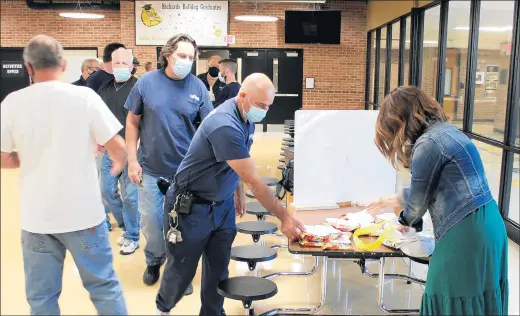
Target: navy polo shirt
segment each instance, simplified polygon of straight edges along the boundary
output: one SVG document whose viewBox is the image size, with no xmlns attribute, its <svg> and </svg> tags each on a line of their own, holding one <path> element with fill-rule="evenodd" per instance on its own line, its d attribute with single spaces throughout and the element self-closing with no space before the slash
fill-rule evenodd
<svg viewBox="0 0 520 316">
<path fill-rule="evenodd" d="M 107 81 L 114 79 L 113 75 L 101 69 L 93 73 L 88 77 L 86 82 L 86 86 L 92 89 L 96 92 L 98 93 L 99 88 Z"/>
<path fill-rule="evenodd" d="M 135 115 L 141 115 L 140 132 L 140 144 L 138 152 L 138 160 L 144 173 L 156 177 L 172 177 L 177 171 L 178 167 L 185 155 L 196 130 L 197 124 L 209 114 L 213 109 L 209 94 L 204 85 L 198 78 L 191 74 L 181 80 L 173 80 L 166 76 L 164 70 L 160 69 L 142 75 L 132 89 L 125 103 L 125 108 Z"/>
<path fill-rule="evenodd" d="M 226 200 L 232 196 L 238 184 L 239 178 L 238 174 L 227 164 L 226 160 L 234 160 L 250 158 L 249 151 L 253 142 L 255 124 L 243 120 L 234 99 L 230 99 L 211 112 L 202 123 L 195 135 L 188 151 L 179 168 L 175 178 L 176 188 L 185 189 L 188 182 L 187 191 L 207 200 L 216 202 Z"/>
</svg>

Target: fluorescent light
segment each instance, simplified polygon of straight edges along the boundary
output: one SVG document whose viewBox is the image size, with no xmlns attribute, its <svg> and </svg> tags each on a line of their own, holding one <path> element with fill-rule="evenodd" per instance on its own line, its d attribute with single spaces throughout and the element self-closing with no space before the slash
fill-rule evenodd
<svg viewBox="0 0 520 316">
<path fill-rule="evenodd" d="M 89 13 L 81 12 L 61 12 L 63 13 L 59 13 L 59 16 L 67 18 L 82 19 L 100 19 L 104 18 L 104 15 L 100 14 Z"/>
<path fill-rule="evenodd" d="M 481 26 L 483 27 L 479 27 L 479 31 L 486 32 L 496 32 L 500 33 L 501 32 L 512 31 L 513 27 L 511 26 L 500 27 L 486 26 Z M 454 30 L 462 30 L 469 31 L 470 27 L 468 26 L 458 26 L 454 28 L 456 29 Z"/>
<path fill-rule="evenodd" d="M 256 15 L 238 15 L 240 16 L 235 16 L 235 20 L 241 21 L 256 22 L 274 22 L 278 21 L 278 18 L 274 16 Z"/>
</svg>

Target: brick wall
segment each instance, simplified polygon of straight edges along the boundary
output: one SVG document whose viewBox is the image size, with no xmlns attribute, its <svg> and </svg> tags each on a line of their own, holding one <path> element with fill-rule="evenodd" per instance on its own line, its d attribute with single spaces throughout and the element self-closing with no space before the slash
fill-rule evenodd
<svg viewBox="0 0 520 316">
<path fill-rule="evenodd" d="M 230 6 L 230 34 L 237 36 L 235 47 L 274 48 L 304 48 L 304 77 L 315 77 L 315 89 L 304 89 L 303 100 L 304 108 L 335 109 L 362 109 L 364 100 L 366 32 L 367 26 L 367 9 L 364 3 L 347 3 L 328 7 L 343 10 L 342 16 L 341 45 L 284 45 L 284 25 L 283 18 L 285 9 L 307 9 L 309 5 L 289 4 L 260 4 L 257 9 L 258 14 L 268 14 L 277 16 L 282 19 L 275 23 L 254 23 L 234 21 L 233 17 L 239 14 L 251 14 L 252 6 L 244 3 L 232 2 Z M 1 45 L 7 47 L 24 47 L 30 38 L 38 34 L 45 34 L 55 37 L 66 47 L 97 47 L 100 57 L 104 46 L 107 42 L 120 41 L 132 50 L 141 63 L 156 60 L 156 48 L 152 46 L 135 46 L 134 2 L 121 2 L 121 11 L 104 11 L 105 19 L 99 20 L 75 20 L 58 17 L 58 11 L 44 10 L 31 10 L 23 2 L 2 0 L 0 6 L 1 31 L 0 35 Z"/>
<path fill-rule="evenodd" d="M 58 11 L 46 10 L 33 10 L 27 7 L 24 1 L 1 1 L 0 6 L 0 39 L 2 47 L 24 47 L 31 38 L 39 34 L 45 34 L 54 37 L 60 41 L 64 47 L 97 47 L 100 58 L 104 47 L 108 42 L 115 41 L 120 39 L 120 11 L 104 11 L 99 13 L 106 15 L 103 20 L 91 20 L 71 19 L 60 17 Z"/>
</svg>

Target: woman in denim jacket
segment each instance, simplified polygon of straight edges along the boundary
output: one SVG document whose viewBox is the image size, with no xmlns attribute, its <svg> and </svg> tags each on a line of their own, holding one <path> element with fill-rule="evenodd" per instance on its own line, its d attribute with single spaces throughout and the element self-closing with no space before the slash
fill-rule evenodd
<svg viewBox="0 0 520 316">
<path fill-rule="evenodd" d="M 508 244 L 506 230 L 496 202 L 491 195 L 482 162 L 476 147 L 469 138 L 456 128 L 446 122 L 446 116 L 438 103 L 416 87 L 399 87 L 390 93 L 381 104 L 377 122 L 375 142 L 380 151 L 397 168 L 397 160 L 411 167 L 411 186 L 399 194 L 371 203 L 368 209 L 372 214 L 391 208 L 397 211 L 401 225 L 422 229 L 422 218 L 428 209 L 432 219 L 436 241 L 436 247 L 430 262 L 426 286 L 420 310 L 420 315 L 508 315 L 508 305 L 507 250 Z"/>
</svg>

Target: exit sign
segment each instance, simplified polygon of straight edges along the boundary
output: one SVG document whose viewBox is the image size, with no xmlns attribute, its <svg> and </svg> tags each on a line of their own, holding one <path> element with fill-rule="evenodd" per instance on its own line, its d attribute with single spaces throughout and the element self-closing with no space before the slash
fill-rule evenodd
<svg viewBox="0 0 520 316">
<path fill-rule="evenodd" d="M 235 44 L 236 40 L 236 36 L 234 35 L 226 35 L 224 38 L 225 43 L 230 44 Z"/>
</svg>

